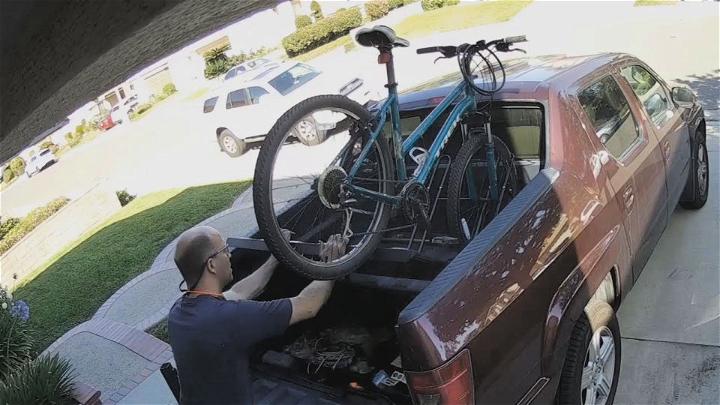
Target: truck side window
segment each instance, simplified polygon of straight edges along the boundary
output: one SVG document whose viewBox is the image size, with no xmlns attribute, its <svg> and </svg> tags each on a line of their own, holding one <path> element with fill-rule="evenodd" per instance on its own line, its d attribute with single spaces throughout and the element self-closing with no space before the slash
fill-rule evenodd
<svg viewBox="0 0 720 405">
<path fill-rule="evenodd" d="M 672 117 L 673 113 L 670 101 L 665 90 L 662 85 L 651 73 L 641 66 L 637 65 L 633 65 L 621 68 L 621 74 L 627 81 L 640 101 L 648 115 L 656 126 L 660 128 Z"/>
<path fill-rule="evenodd" d="M 247 94 L 247 90 L 243 87 L 242 89 L 236 90 L 232 92 L 228 93 L 226 103 L 226 109 L 236 108 L 238 107 L 245 106 L 251 104 L 250 100 Z"/>
<path fill-rule="evenodd" d="M 591 122 L 601 142 L 614 157 L 621 158 L 627 152 L 640 136 L 638 130 L 637 124 L 630 110 L 628 102 L 615 80 L 611 76 L 607 76 L 581 91 L 578 96 L 581 105 Z"/>
</svg>

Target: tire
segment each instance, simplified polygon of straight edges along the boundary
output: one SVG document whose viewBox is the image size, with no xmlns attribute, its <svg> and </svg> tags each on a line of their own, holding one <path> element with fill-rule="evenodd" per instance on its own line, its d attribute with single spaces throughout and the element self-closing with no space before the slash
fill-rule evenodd
<svg viewBox="0 0 720 405">
<path fill-rule="evenodd" d="M 709 165 L 705 134 L 699 128 L 695 134 L 695 142 L 692 143 L 692 149 L 691 170 L 689 173 L 686 186 L 680 204 L 682 208 L 695 210 L 702 208 L 707 201 L 709 188 Z"/>
<path fill-rule="evenodd" d="M 273 170 L 276 157 L 296 122 L 314 111 L 321 109 L 332 109 L 341 110 L 357 117 L 361 123 L 369 123 L 372 118 L 369 112 L 359 104 L 343 96 L 337 95 L 322 95 L 309 98 L 297 104 L 280 117 L 268 134 L 259 153 L 254 174 L 253 189 L 254 208 L 260 232 L 264 236 L 266 244 L 276 258 L 291 269 L 311 279 L 324 280 L 337 279 L 354 271 L 369 259 L 382 238 L 382 234 L 376 232 L 385 228 L 392 212 L 387 204 L 377 204 L 368 228 L 372 231 L 361 238 L 360 242 L 354 244 L 352 249 L 339 259 L 328 263 L 309 259 L 295 250 L 283 236 L 274 208 L 272 194 Z M 378 175 L 378 179 L 389 180 L 393 177 L 389 149 L 385 140 L 380 136 L 377 143 L 377 154 L 382 173 Z M 386 180 L 382 181 L 380 186 L 385 193 L 389 192 Z"/>
<path fill-rule="evenodd" d="M 296 124 L 296 126 L 293 130 L 293 136 L 304 145 L 309 146 L 317 145 L 325 141 L 327 137 L 327 131 L 317 129 L 317 122 L 311 117 L 305 117 L 307 118 L 300 123 Z"/>
<path fill-rule="evenodd" d="M 462 206 L 464 185 L 466 184 L 466 173 L 471 161 L 479 159 L 484 160 L 486 155 L 486 144 L 483 136 L 471 136 L 463 145 L 451 164 L 448 182 L 447 203 L 446 208 L 448 229 L 451 234 L 467 242 L 469 241 L 462 225 L 462 218 L 466 213 L 467 209 Z M 514 158 L 507 145 L 498 138 L 494 137 L 496 160 L 499 167 L 503 165 L 508 166 L 512 162 L 512 170 L 507 171 L 508 178 L 503 191 L 501 187 L 501 197 L 499 207 L 490 200 L 484 208 L 478 207 L 485 210 L 479 214 L 480 216 L 477 222 L 479 226 L 477 232 L 470 228 L 470 239 L 480 232 L 511 199 L 517 192 L 517 174 L 514 164 Z M 503 182 L 503 177 L 498 171 L 498 183 L 502 188 Z M 485 189 L 485 185 L 480 187 Z M 479 173 L 482 175 L 487 173 Z M 487 189 L 489 194 L 489 186 Z"/>
<path fill-rule="evenodd" d="M 226 129 L 223 129 L 218 137 L 218 142 L 220 146 L 221 150 L 231 157 L 238 157 L 245 153 L 247 149 L 245 142 L 241 140 L 234 136 L 232 132 Z"/>
<path fill-rule="evenodd" d="M 558 389 L 557 403 L 562 405 L 567 404 L 588 404 L 589 395 L 596 395 L 595 405 L 609 405 L 613 403 L 618 384 L 621 358 L 621 344 L 619 324 L 612 308 L 605 302 L 597 301 L 592 303 L 586 308 L 585 313 L 576 323 L 571 335 Z M 600 362 L 593 354 L 597 352 L 606 354 Z M 606 380 L 612 378 L 611 382 Z"/>
</svg>

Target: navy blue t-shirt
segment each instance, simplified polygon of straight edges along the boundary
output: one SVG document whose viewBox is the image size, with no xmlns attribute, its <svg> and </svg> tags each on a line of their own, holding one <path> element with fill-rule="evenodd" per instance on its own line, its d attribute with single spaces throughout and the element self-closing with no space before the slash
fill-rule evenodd
<svg viewBox="0 0 720 405">
<path fill-rule="evenodd" d="M 194 298 L 185 296 L 178 299 L 170 310 L 168 321 L 168 333 L 180 380 L 182 404 L 210 403 L 215 404 L 231 403 L 236 404 L 253 403 L 248 361 L 248 356 L 253 345 L 267 338 L 282 334 L 288 327 L 292 311 L 290 299 L 284 299 L 266 302 L 245 300 L 241 301 L 228 301 L 221 298 L 202 295 Z"/>
</svg>

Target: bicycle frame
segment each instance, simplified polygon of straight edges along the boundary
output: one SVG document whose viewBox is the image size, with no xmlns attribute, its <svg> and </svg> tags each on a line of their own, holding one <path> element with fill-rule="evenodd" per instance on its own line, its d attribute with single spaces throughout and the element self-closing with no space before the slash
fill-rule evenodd
<svg viewBox="0 0 720 405">
<path fill-rule="evenodd" d="M 402 182 L 413 180 L 425 185 L 431 172 L 438 160 L 442 150 L 451 136 L 457 124 L 466 111 L 476 109 L 476 101 L 474 91 L 467 85 L 465 81 L 461 80 L 444 100 L 438 105 L 433 110 L 403 142 L 400 130 L 399 105 L 397 92 L 394 86 L 389 86 L 388 97 L 377 113 L 377 125 L 371 134 L 370 140 L 365 146 L 349 173 L 345 181 L 345 186 L 354 193 L 385 203 L 397 206 L 400 202 L 400 196 L 393 196 L 353 185 L 352 181 L 374 144 L 381 135 L 390 112 L 392 125 L 392 148 L 396 171 L 396 178 Z M 405 156 L 448 108 L 455 104 L 437 135 L 420 166 L 416 176 L 408 179 L 405 166 Z"/>
</svg>

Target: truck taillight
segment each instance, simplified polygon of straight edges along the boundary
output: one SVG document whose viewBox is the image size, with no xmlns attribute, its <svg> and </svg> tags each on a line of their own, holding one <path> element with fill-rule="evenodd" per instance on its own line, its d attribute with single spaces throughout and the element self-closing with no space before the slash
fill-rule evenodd
<svg viewBox="0 0 720 405">
<path fill-rule="evenodd" d="M 474 403 L 474 386 L 471 360 L 469 351 L 465 349 L 445 364 L 433 370 L 422 372 L 406 372 L 408 383 L 414 404 L 419 405 L 442 404 L 469 404 Z"/>
</svg>

